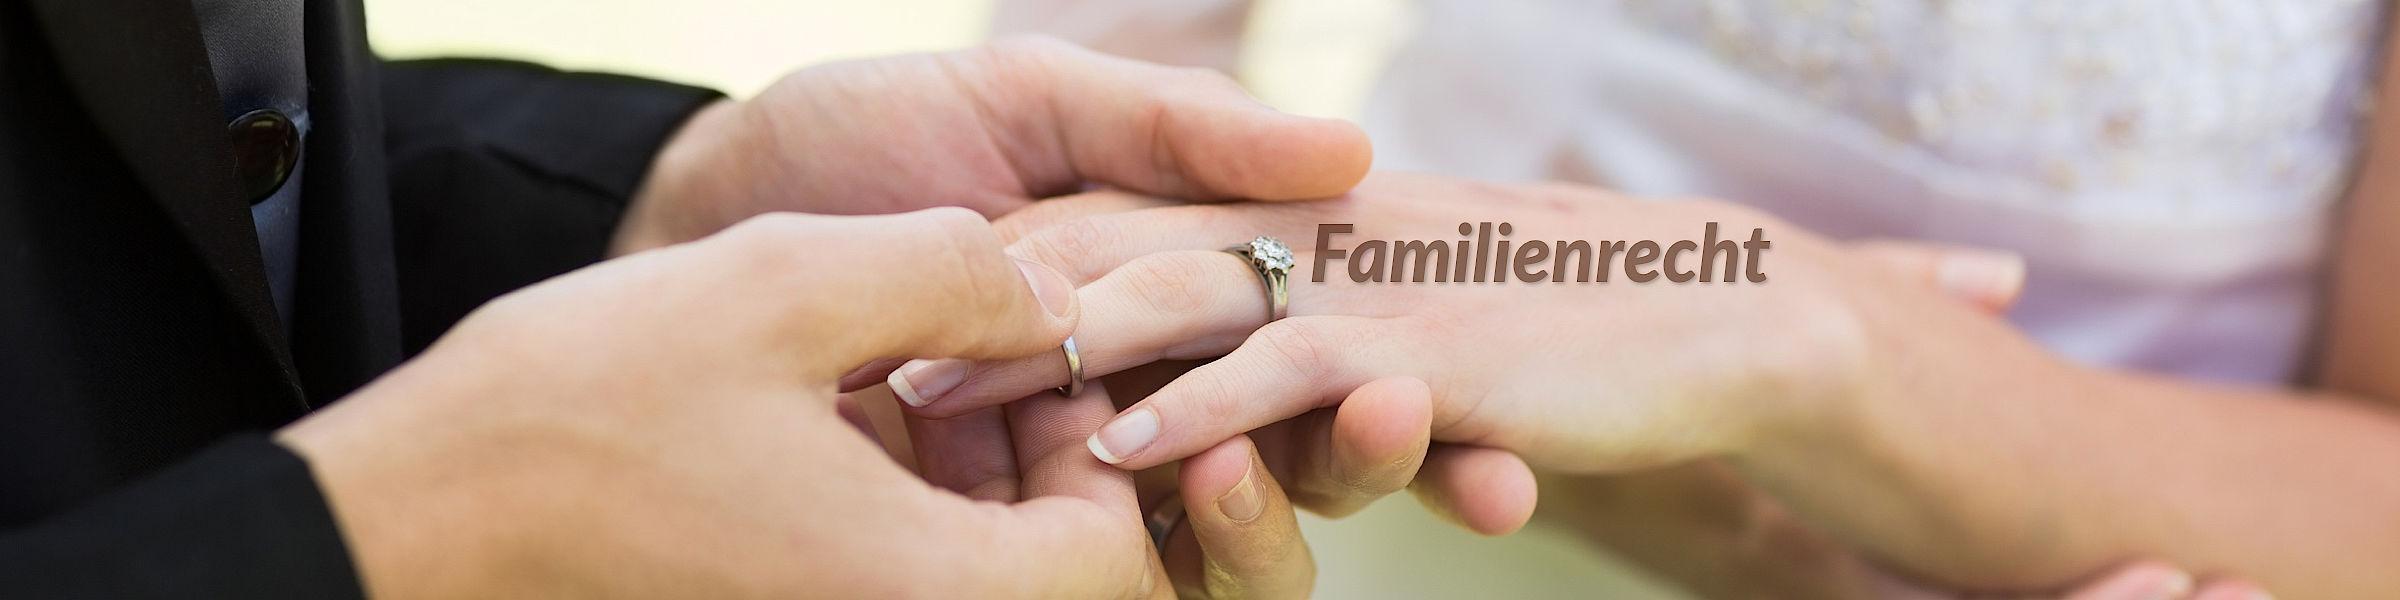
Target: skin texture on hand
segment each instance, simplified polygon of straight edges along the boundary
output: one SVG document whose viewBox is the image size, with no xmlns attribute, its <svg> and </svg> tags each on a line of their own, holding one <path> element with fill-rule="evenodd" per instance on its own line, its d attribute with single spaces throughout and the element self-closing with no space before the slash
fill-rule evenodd
<svg viewBox="0 0 2400 600">
<path fill-rule="evenodd" d="M 1034 232 L 1012 246 L 1012 251 L 1057 267 L 1072 279 L 1089 281 L 1079 292 L 1091 310 L 1078 335 L 1088 372 L 1105 373 L 1161 359 L 1227 356 L 1177 380 L 1118 419 L 1157 410 L 1154 444 L 1118 454 L 1126 468 L 1145 468 L 1213 445 L 1229 435 L 1338 403 L 1344 393 L 1378 377 L 1420 376 L 1433 388 L 1435 440 L 1507 448 L 1539 466 L 1578 472 L 1621 470 L 1728 452 L 1780 412 L 1802 410 L 1809 396 L 1836 394 L 1861 357 L 1849 319 L 1820 290 L 1863 268 L 1835 247 L 1759 214 L 1721 206 L 1645 203 L 1566 186 L 1494 186 L 1419 176 L 1381 175 L 1341 199 L 1303 203 L 1164 207 L 1072 221 Z M 1718 221 L 1727 232 L 1764 228 L 1775 243 L 1771 285 L 1507 284 L 1309 283 L 1316 223 L 1355 223 L 1354 240 L 1447 237 L 1460 222 L 1516 222 L 1518 239 L 1676 239 L 1697 234 L 1700 221 Z M 1055 357 L 1037 356 L 1003 364 L 976 365 L 956 388 L 916 410 L 937 417 L 1003 400 L 1034 386 L 1055 385 L 1061 369 Z M 1215 249 L 1261 234 L 1299 242 L 1291 318 L 1261 327 L 1265 307 L 1255 272 Z M 1754 393 L 1765 388 L 1793 401 L 1766 402 Z"/>
<path fill-rule="evenodd" d="M 958 208 L 880 217 L 763 216 L 701 241 L 602 263 L 511 294 L 480 309 L 424 354 L 354 395 L 280 432 L 278 439 L 310 460 L 372 596 L 383 598 L 488 596 L 933 597 L 969 588 L 989 597 L 1143 597 L 1170 593 L 1142 532 L 1131 480 L 1082 452 L 1080 441 L 1109 410 L 1105 402 L 1028 403 L 1010 408 L 1051 429 L 1016 446 L 1026 468 L 998 474 L 1016 493 L 1004 501 L 979 501 L 935 487 L 896 466 L 836 412 L 836 380 L 869 360 L 894 356 L 1016 357 L 1053 348 L 1073 327 L 1078 313 L 1067 282 L 1046 268 L 1010 259 L 982 218 Z"/>
<path fill-rule="evenodd" d="M 1331 519 L 1350 515 L 1376 499 L 1406 488 L 1433 512 L 1469 530 L 1486 535 L 1503 535 L 1519 529 L 1534 511 L 1534 476 L 1522 460 L 1500 449 L 1430 443 L 1431 396 L 1423 381 L 1403 377 L 1373 382 L 1354 391 L 1336 408 L 1319 409 L 1248 432 L 1259 453 L 1297 506 Z M 1040 203 L 994 222 L 1005 239 L 1013 241 L 1053 225 L 1096 216 L 1169 206 L 1172 202 L 1127 194 L 1091 194 L 1068 201 Z M 1122 405 L 1147 396 L 1205 361 L 1167 360 L 1122 370 L 1106 378 Z M 896 389 L 908 389 L 904 382 L 910 374 L 903 369 L 890 375 Z M 1906 255 L 1895 245 L 1894 256 Z M 966 361 L 942 361 L 964 366 Z"/>
<path fill-rule="evenodd" d="M 1364 133 L 1352 123 L 1288 115 L 1259 103 L 1228 78 L 1212 71 L 1164 67 L 1108 56 L 1045 38 L 1009 38 L 972 50 L 835 63 L 796 71 L 748 101 L 719 103 L 698 113 L 662 151 L 618 233 L 614 251 L 620 254 L 696 238 L 754 214 L 779 210 L 824 214 L 877 214 L 958 205 L 995 218 L 1044 198 L 1104 185 L 1167 198 L 1287 200 L 1338 196 L 1364 176 L 1372 157 Z"/>
<path fill-rule="evenodd" d="M 1077 282 L 1088 311 L 1078 333 L 1087 372 L 1104 374 L 1163 359 L 1225 357 L 1191 372 L 1117 418 L 1157 409 L 1136 433 L 1151 433 L 1150 445 L 1115 454 L 1125 468 L 1144 468 L 1178 458 L 1239 432 L 1337 404 L 1342 394 L 1376 378 L 1401 374 L 1423 377 L 1433 390 L 1435 440 L 1509 450 L 1538 465 L 1569 473 L 1616 472 L 1706 457 L 1775 453 L 1782 473 L 1814 473 L 1788 445 L 1761 451 L 1760 440 L 1795 440 L 1845 418 L 1892 357 L 1872 341 L 1854 298 L 1862 290 L 1884 290 L 1924 309 L 1963 313 L 1942 269 L 1896 269 L 1757 214 L 1701 204 L 1639 203 L 1584 189 L 1549 186 L 1493 186 L 1428 178 L 1382 175 L 1343 198 L 1305 204 L 1165 207 L 1067 221 L 1027 233 L 1011 250 L 1058 267 Z M 1770 284 L 1751 286 L 1532 285 L 1296 284 L 1291 318 L 1262 328 L 1264 304 L 1254 272 L 1214 250 L 1257 234 L 1308 241 L 1317 223 L 1355 223 L 1354 239 L 1426 239 L 1463 222 L 1516 221 L 1519 239 L 1682 239 L 1712 220 L 1735 232 L 1762 226 L 1775 242 Z M 1986 589 L 2046 588 L 2085 579 L 2131 556 L 2189 556 L 2194 549 L 2158 540 L 2067 561 L 1998 550 L 2021 542 L 2001 531 L 1895 534 L 1842 528 L 1829 533 L 1916 576 Z M 1057 383 L 1063 368 L 1054 355 L 974 364 L 956 386 L 914 410 L 935 418 Z M 1896 547 L 1984 548 L 1973 562 L 1944 557 L 1938 574 L 1918 569 L 1931 555 Z M 1879 511 L 1972 509 L 1980 503 L 1887 506 Z M 1311 244 L 1302 241 L 1297 281 L 1308 280 Z M 2010 279 L 2004 268 L 1981 268 L 1984 282 Z M 1801 490 L 1778 487 L 1775 495 L 1826 493 L 1820 485 Z M 2045 564 L 2022 571 L 2010 556 Z M 1815 524 L 1827 508 L 1813 504 L 1808 517 Z M 1879 324 L 1891 323 L 1896 312 L 1872 315 Z M 2006 384 L 1985 383 L 1975 389 L 1999 392 Z M 1890 500 L 1927 497 L 1893 491 Z M 1987 489 L 1997 499 L 2019 494 Z"/>
</svg>

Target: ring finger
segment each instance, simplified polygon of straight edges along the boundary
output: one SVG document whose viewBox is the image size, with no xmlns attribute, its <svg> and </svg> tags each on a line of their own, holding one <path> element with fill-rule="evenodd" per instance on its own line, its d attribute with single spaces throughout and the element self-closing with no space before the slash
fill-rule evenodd
<svg viewBox="0 0 2400 600">
<path fill-rule="evenodd" d="M 1180 251 L 1141 256 L 1078 290 L 1082 313 L 1075 339 L 1085 378 L 1097 378 L 1160 360 L 1214 357 L 1234 350 L 1250 333 L 1268 321 L 1268 301 L 1258 274 L 1240 258 L 1218 251 Z M 946 418 L 1064 384 L 1068 368 L 1063 351 L 1016 359 L 980 362 L 952 359 L 911 362 L 892 373 L 892 385 L 916 415 L 932 418 Z"/>
</svg>

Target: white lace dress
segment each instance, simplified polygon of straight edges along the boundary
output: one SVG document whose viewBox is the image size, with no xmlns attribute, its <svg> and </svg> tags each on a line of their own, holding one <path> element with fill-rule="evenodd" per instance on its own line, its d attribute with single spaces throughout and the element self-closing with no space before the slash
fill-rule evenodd
<svg viewBox="0 0 2400 600">
<path fill-rule="evenodd" d="M 1500 179 L 1559 178 L 1598 182 L 1645 194 L 1710 196 L 1762 206 L 1811 229 L 1836 235 L 1916 238 L 2014 249 L 2029 259 L 2029 284 L 2013 320 L 2048 347 L 2079 360 L 2224 380 L 2271 382 L 2289 378 L 2306 344 L 2328 217 L 2348 179 L 2383 7 L 2369 0 L 1625 0 L 1590 2 L 1475 2 L 1427 1 L 1419 33 L 1396 56 L 1366 111 L 1380 166 Z"/>
</svg>

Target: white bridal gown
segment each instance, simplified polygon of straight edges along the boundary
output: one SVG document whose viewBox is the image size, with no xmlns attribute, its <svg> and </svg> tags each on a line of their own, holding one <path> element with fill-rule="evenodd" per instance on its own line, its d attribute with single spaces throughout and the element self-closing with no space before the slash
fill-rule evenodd
<svg viewBox="0 0 2400 600">
<path fill-rule="evenodd" d="M 2291 378 L 2306 346 L 2329 219 L 2352 170 L 2384 8 L 2368 0 L 1632 0 L 1574 2 L 1431 0 L 1371 93 L 1363 120 L 1377 147 L 1377 168 L 1427 171 L 1498 180 L 1564 179 L 1603 184 L 1643 195 L 1713 197 L 1764 207 L 1804 227 L 1841 237 L 1884 236 L 2007 248 L 2028 258 L 2029 286 L 2010 319 L 2051 349 L 2080 361 L 2225 381 L 2272 383 Z M 1334 536 L 1366 535 L 1374 540 L 1314 539 L 1320 553 L 1407 554 L 1411 543 L 1395 528 L 1345 528 Z"/>
</svg>

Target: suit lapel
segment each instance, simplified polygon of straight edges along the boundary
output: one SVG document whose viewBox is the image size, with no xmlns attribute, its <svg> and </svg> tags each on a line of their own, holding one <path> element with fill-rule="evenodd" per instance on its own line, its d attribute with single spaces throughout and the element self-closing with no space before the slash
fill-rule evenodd
<svg viewBox="0 0 2400 600">
<path fill-rule="evenodd" d="M 255 231 L 233 180 L 233 159 L 194 6 L 187 0 L 122 0 L 100 4 L 82 0 L 34 0 L 32 4 L 61 64 L 61 70 L 107 138 L 206 263 L 214 280 L 250 333 L 240 344 L 247 350 L 256 351 L 291 392 L 284 402 L 301 403 L 299 388 L 267 285 Z"/>
<path fill-rule="evenodd" d="M 360 5 L 353 0 L 311 0 L 306 6 L 308 74 L 311 83 L 310 112 L 315 125 L 310 135 L 303 201 L 293 342 L 308 393 L 318 404 L 343 395 L 400 362 L 402 354 L 392 224 L 384 166 L 381 110 L 375 57 L 369 52 Z"/>
</svg>

